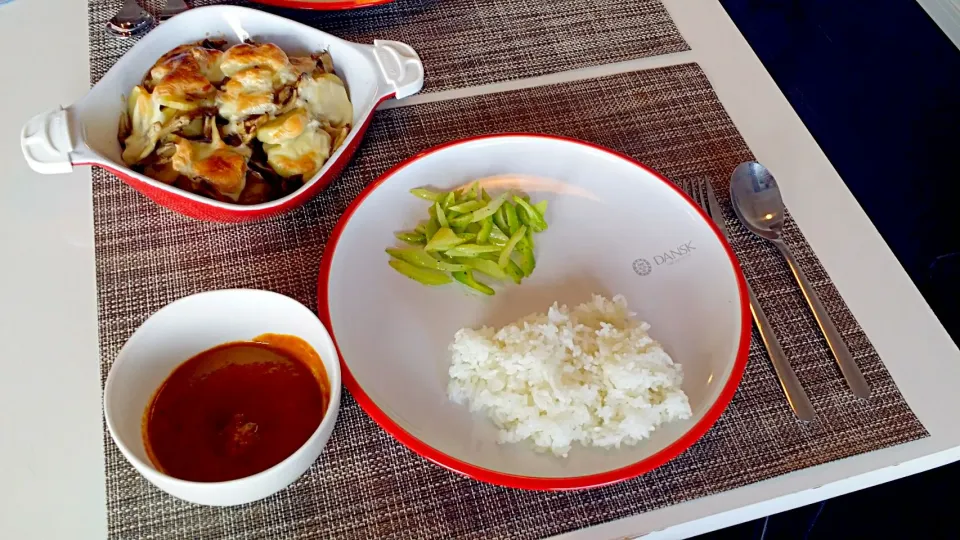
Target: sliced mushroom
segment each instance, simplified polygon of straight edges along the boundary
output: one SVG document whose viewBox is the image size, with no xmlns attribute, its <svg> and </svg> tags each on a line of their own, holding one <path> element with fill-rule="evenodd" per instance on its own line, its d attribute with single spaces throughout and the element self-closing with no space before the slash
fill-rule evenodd
<svg viewBox="0 0 960 540">
<path fill-rule="evenodd" d="M 118 140 L 122 143 L 129 137 L 132 132 L 132 126 L 129 114 L 125 111 L 121 112 L 119 117 Z"/>
<path fill-rule="evenodd" d="M 340 128 L 336 128 L 332 127 L 328 124 L 323 124 L 323 129 L 330 135 L 332 140 L 331 153 L 337 150 L 342 145 L 350 131 L 350 125 L 347 125 Z"/>
<path fill-rule="evenodd" d="M 169 163 L 176 152 L 176 146 L 175 142 L 171 141 L 163 144 L 156 149 L 155 154 L 157 158 L 155 163 Z"/>
<path fill-rule="evenodd" d="M 223 39 L 211 38 L 207 38 L 198 43 L 203 48 L 222 50 L 220 51 L 226 50 L 227 40 Z"/>
<path fill-rule="evenodd" d="M 334 67 L 332 57 L 326 50 L 322 52 L 311 56 L 317 61 L 318 67 L 322 68 L 323 72 L 328 73 L 334 73 Z"/>
<path fill-rule="evenodd" d="M 175 170 L 169 160 L 162 162 L 158 161 L 145 167 L 144 174 L 166 184 L 173 184 L 179 176 L 179 172 Z"/>
<path fill-rule="evenodd" d="M 276 115 L 279 116 L 295 107 L 296 107 L 298 94 L 297 87 L 297 81 L 281 88 L 276 95 L 276 101 L 280 108 Z"/>
<path fill-rule="evenodd" d="M 267 115 L 256 115 L 258 116 L 249 117 L 242 119 L 238 119 L 228 123 L 224 126 L 223 133 L 224 137 L 234 143 L 234 136 L 239 141 L 239 145 L 247 146 L 253 140 L 259 127 L 271 118 Z"/>
<path fill-rule="evenodd" d="M 249 145 L 256 135 L 258 128 L 269 120 L 269 115 L 260 115 L 244 121 L 244 133 L 241 137 L 242 145 Z"/>
<path fill-rule="evenodd" d="M 318 68 L 318 64 L 317 60 L 314 56 L 308 57 L 301 57 L 291 56 L 289 59 L 291 65 L 298 74 L 311 73 Z"/>
<path fill-rule="evenodd" d="M 192 119 L 191 115 L 180 115 L 174 117 L 163 124 L 158 135 L 158 139 L 165 141 L 172 135 L 179 131 L 191 123 Z"/>
<path fill-rule="evenodd" d="M 273 198 L 274 190 L 273 186 L 258 172 L 253 170 L 247 170 L 246 184 L 237 202 L 240 204 L 257 204 L 265 202 Z"/>
</svg>

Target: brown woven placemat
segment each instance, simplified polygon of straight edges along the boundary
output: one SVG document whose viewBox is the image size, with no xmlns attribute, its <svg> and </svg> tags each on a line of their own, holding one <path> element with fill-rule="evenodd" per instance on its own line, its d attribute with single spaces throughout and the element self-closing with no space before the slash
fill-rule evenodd
<svg viewBox="0 0 960 540">
<path fill-rule="evenodd" d="M 569 493 L 532 493 L 480 484 L 432 465 L 398 444 L 367 417 L 345 393 L 339 422 L 321 459 L 292 486 L 263 501 L 228 509 L 206 508 L 179 501 L 155 489 L 131 468 L 105 434 L 109 532 L 115 538 L 536 538 L 585 527 L 734 488 L 799 469 L 927 436 L 923 427 L 907 406 L 881 361 L 792 220 L 788 220 L 784 235 L 836 322 L 875 393 L 870 402 L 858 402 L 847 389 L 785 264 L 773 248 L 729 221 L 736 250 L 819 416 L 806 427 L 793 418 L 755 334 L 744 379 L 733 401 L 712 430 L 680 457 L 643 477 L 602 489 Z M 591 141 L 631 154 L 675 180 L 705 177 L 714 180 L 719 194 L 726 193 L 726 178 L 736 164 L 752 157 L 698 66 L 689 64 L 578 82 L 379 111 L 352 165 L 321 195 L 301 209 L 268 221 L 240 226 L 196 222 L 160 208 L 103 171 L 94 172 L 94 207 L 103 378 L 123 342 L 151 313 L 177 298 L 204 290 L 233 287 L 261 288 L 284 293 L 315 309 L 317 271 L 326 240 L 341 213 L 368 183 L 401 159 L 444 141 L 507 129 L 561 134 Z"/>
<path fill-rule="evenodd" d="M 195 0 L 190 3 L 195 6 L 230 3 L 273 12 L 355 42 L 372 43 L 374 39 L 390 39 L 405 42 L 414 47 L 422 58 L 426 72 L 424 93 L 521 78 L 687 50 L 687 46 L 660 0 L 400 0 L 385 5 L 339 12 L 322 12 L 275 8 L 241 0 Z M 92 63 L 109 67 L 129 48 L 130 43 L 106 38 L 102 30 L 104 22 L 119 9 L 122 0 L 89 0 Z M 162 0 L 141 0 L 142 5 L 157 14 Z"/>
</svg>

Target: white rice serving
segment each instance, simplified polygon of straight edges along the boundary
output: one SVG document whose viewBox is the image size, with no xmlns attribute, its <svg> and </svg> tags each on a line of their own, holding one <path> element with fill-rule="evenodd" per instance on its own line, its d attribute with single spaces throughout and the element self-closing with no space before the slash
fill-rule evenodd
<svg viewBox="0 0 960 540">
<path fill-rule="evenodd" d="M 450 399 L 459 404 L 468 404 L 471 411 L 484 411 L 500 429 L 500 443 L 512 443 L 529 440 L 538 451 L 549 451 L 557 456 L 566 457 L 573 443 L 604 448 L 618 448 L 622 445 L 634 445 L 647 438 L 660 424 L 692 416 L 688 398 L 681 389 L 682 370 L 647 332 L 649 324 L 634 320 L 624 297 L 619 295 L 610 300 L 595 294 L 592 300 L 571 310 L 555 303 L 546 314 L 532 314 L 502 328 L 460 329 L 450 347 L 452 354 L 448 392 Z"/>
</svg>

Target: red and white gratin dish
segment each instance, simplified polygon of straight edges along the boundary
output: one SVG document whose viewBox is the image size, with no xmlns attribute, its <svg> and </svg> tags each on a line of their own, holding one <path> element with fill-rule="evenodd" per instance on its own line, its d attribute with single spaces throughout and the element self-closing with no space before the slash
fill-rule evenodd
<svg viewBox="0 0 960 540">
<path fill-rule="evenodd" d="M 351 43 L 305 25 L 258 10 L 233 6 L 212 6 L 192 9 L 169 20 L 150 32 L 116 63 L 88 94 L 67 108 L 60 107 L 31 119 L 21 131 L 21 147 L 26 160 L 35 171 L 48 174 L 69 172 L 76 165 L 95 165 L 107 169 L 159 204 L 194 218 L 225 222 L 240 222 L 261 219 L 293 209 L 313 197 L 339 174 L 357 148 L 378 104 L 390 98 L 402 98 L 416 93 L 422 88 L 424 77 L 423 66 L 416 52 L 406 44 L 393 41 L 375 41 L 373 45 Z M 234 44 L 248 38 L 275 43 L 288 53 L 299 54 L 327 50 L 332 56 L 337 74 L 345 81 L 354 110 L 353 128 L 342 145 L 316 173 L 297 191 L 283 198 L 256 205 L 240 205 L 218 201 L 187 192 L 137 173 L 124 164 L 117 136 L 118 120 L 127 96 L 158 58 L 174 47 L 209 37 L 224 38 Z"/>
<path fill-rule="evenodd" d="M 680 454 L 708 431 L 733 397 L 747 362 L 751 328 L 745 281 L 730 246 L 702 210 L 672 183 L 631 158 L 589 143 L 547 135 L 512 134 L 485 136 L 446 144 L 416 155 L 386 173 L 362 192 L 341 218 L 326 247 L 319 276 L 318 311 L 339 349 L 343 382 L 364 410 L 394 437 L 430 461 L 478 480 L 522 489 L 557 490 L 596 487 L 632 478 L 658 467 Z M 639 318 L 652 324 L 650 333 L 684 369 L 683 388 L 690 401 L 693 418 L 663 425 L 642 443 L 613 450 L 586 448 L 575 443 L 566 459 L 536 452 L 528 443 L 498 445 L 498 430 L 490 420 L 448 400 L 449 345 L 460 327 L 500 326 L 533 312 L 544 312 L 555 301 L 572 307 L 590 300 L 592 294 L 624 295 Z M 457 283 L 428 288 L 392 270 L 383 249 L 396 243 L 394 231 L 411 229 L 426 215 L 427 203 L 408 194 L 411 188 L 429 186 L 447 190 L 479 180 L 492 195 L 511 187 L 527 192 L 534 201 L 547 200 L 549 229 L 536 236 L 537 269 L 521 284 L 494 285 L 496 296 L 471 294 Z"/>
</svg>

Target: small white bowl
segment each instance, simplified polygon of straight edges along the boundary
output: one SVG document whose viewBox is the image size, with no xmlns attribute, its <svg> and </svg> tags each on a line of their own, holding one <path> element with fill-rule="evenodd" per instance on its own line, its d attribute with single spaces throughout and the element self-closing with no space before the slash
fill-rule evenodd
<svg viewBox="0 0 960 540">
<path fill-rule="evenodd" d="M 318 311 L 339 347 L 346 387 L 369 415 L 398 440 L 431 461 L 481 481 L 525 489 L 554 490 L 596 487 L 641 475 L 677 456 L 709 430 L 733 397 L 747 361 L 751 328 L 745 281 L 731 248 L 712 222 L 676 185 L 629 157 L 589 143 L 548 135 L 504 134 L 455 141 L 415 155 L 370 184 L 347 209 L 327 243 L 320 271 Z M 694 417 L 660 426 L 647 441 L 613 451 L 575 446 L 566 460 L 535 452 L 528 444 L 497 444 L 498 431 L 490 420 L 448 400 L 449 344 L 460 327 L 499 326 L 533 312 L 544 312 L 555 301 L 572 306 L 588 301 L 591 294 L 624 295 L 639 318 L 652 324 L 650 333 L 683 368 L 685 389 Z M 392 270 L 383 249 L 395 244 L 394 231 L 411 229 L 427 215 L 427 203 L 408 194 L 411 188 L 427 186 L 448 190 L 479 179 L 493 195 L 511 187 L 527 192 L 536 201 L 547 200 L 549 229 L 536 237 L 537 270 L 520 285 L 497 285 L 493 298 L 469 293 L 458 284 L 428 288 Z M 377 329 L 377 339 L 370 339 L 370 328 Z"/>
<path fill-rule="evenodd" d="M 273 292 L 255 290 L 235 289 L 205 292 L 180 299 L 166 306 L 147 319 L 122 348 L 110 370 L 104 392 L 104 412 L 108 429 L 121 452 L 140 474 L 163 491 L 190 502 L 214 506 L 238 505 L 264 498 L 286 487 L 306 471 L 319 456 L 331 434 L 337 420 L 341 389 L 341 376 L 335 348 L 324 326 L 311 311 L 295 300 Z M 159 471 L 147 456 L 142 437 L 142 424 L 144 413 L 156 390 L 176 367 L 198 353 L 227 342 L 249 340 L 264 333 L 292 334 L 308 342 L 321 357 L 330 383 L 330 402 L 325 416 L 316 430 L 300 448 L 280 463 L 255 475 L 225 482 L 195 482 L 174 478 Z"/>
</svg>

